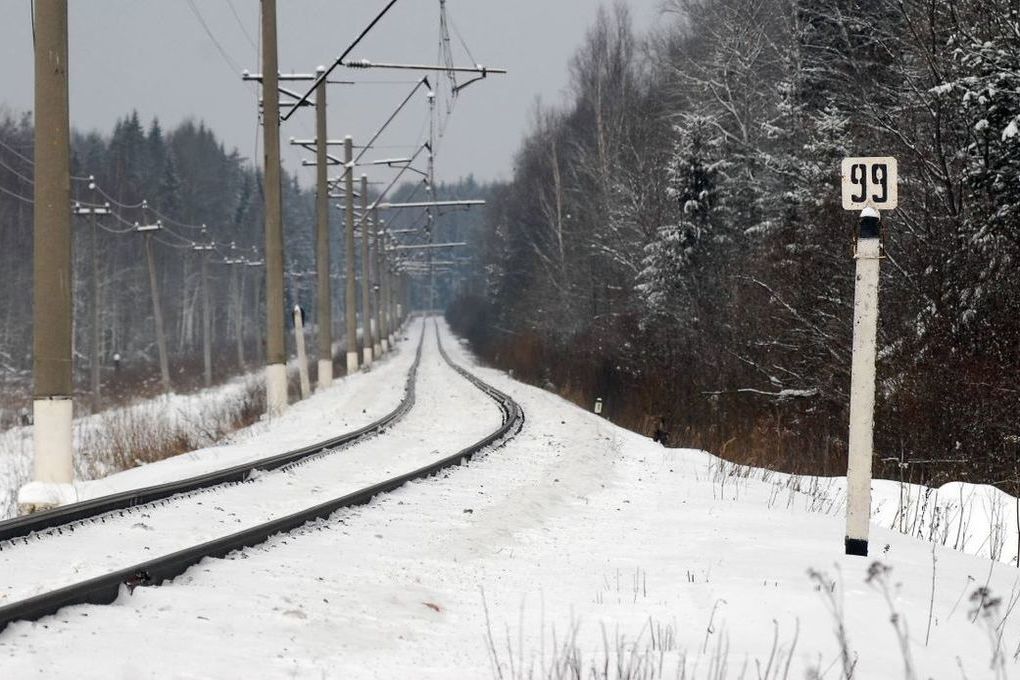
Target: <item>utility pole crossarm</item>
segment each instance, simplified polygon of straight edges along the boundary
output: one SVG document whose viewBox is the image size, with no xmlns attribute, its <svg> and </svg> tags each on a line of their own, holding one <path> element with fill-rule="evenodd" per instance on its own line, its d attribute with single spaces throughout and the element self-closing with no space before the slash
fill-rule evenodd
<svg viewBox="0 0 1020 680">
<path fill-rule="evenodd" d="M 347 68 L 358 69 L 377 69 L 408 70 L 455 73 L 475 73 L 484 76 L 490 74 L 507 74 L 508 70 L 500 68 L 490 68 L 483 65 L 465 66 L 458 67 L 456 66 L 375 62 L 365 59 L 344 63 Z"/>
<path fill-rule="evenodd" d="M 462 207 L 479 206 L 487 204 L 485 200 L 448 200 L 446 201 L 433 201 L 421 202 L 399 203 L 380 203 L 377 208 L 384 209 L 409 209 L 435 207 Z"/>
<path fill-rule="evenodd" d="M 318 78 L 318 74 L 300 74 L 296 73 L 284 74 L 282 73 L 277 76 L 278 81 L 313 81 Z M 242 80 L 262 82 L 263 77 L 261 73 L 251 73 L 247 71 L 242 71 Z M 354 85 L 356 81 L 330 80 L 324 81 L 329 84 Z M 293 95 L 297 98 L 300 95 Z"/>
<path fill-rule="evenodd" d="M 77 215 L 108 215 L 113 213 L 108 203 L 103 206 L 84 207 L 77 203 L 72 207 L 72 212 Z"/>
<path fill-rule="evenodd" d="M 391 247 L 389 250 L 401 251 L 408 250 L 421 250 L 447 248 L 462 247 L 469 245 L 465 242 L 450 242 L 448 243 L 437 243 L 414 245 L 399 245 Z"/>
</svg>

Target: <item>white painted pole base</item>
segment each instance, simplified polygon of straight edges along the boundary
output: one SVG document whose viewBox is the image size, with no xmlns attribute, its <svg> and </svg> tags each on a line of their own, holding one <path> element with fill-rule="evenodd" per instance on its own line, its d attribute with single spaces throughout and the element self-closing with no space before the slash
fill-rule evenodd
<svg viewBox="0 0 1020 680">
<path fill-rule="evenodd" d="M 288 405 L 288 395 L 287 372 L 285 364 L 271 364 L 266 366 L 265 372 L 266 380 L 266 392 L 267 414 L 270 418 L 277 417 L 285 411 Z"/>
<path fill-rule="evenodd" d="M 849 424 L 847 487 L 847 525 L 844 551 L 849 555 L 867 556 L 871 507 L 871 492 L 876 369 L 876 355 L 881 244 L 879 238 L 860 238 L 857 245 L 853 335 L 853 348 Z"/>
<path fill-rule="evenodd" d="M 45 399 L 37 399 L 33 402 L 34 477 L 35 481 L 48 483 L 69 484 L 73 482 L 73 448 L 72 439 L 73 401 L 69 396 Z"/>
<path fill-rule="evenodd" d="M 366 368 L 371 365 L 373 361 L 373 351 L 371 347 L 363 347 L 363 364 Z"/>
<path fill-rule="evenodd" d="M 76 492 L 73 486 L 74 473 L 72 428 L 73 420 L 73 400 L 69 397 L 48 398 L 33 401 L 34 481 L 23 486 L 18 493 L 19 513 L 27 514 L 75 502 Z"/>
<path fill-rule="evenodd" d="M 333 364 L 331 360 L 321 359 L 318 362 L 318 389 L 321 390 L 328 388 L 332 385 L 333 377 Z"/>
<path fill-rule="evenodd" d="M 373 346 L 374 357 L 378 358 L 382 356 L 383 350 L 381 344 L 378 343 Z"/>
<path fill-rule="evenodd" d="M 384 354 L 389 352 L 389 342 L 387 338 L 383 338 L 381 341 L 381 345 L 382 353 L 385 353 Z"/>
<path fill-rule="evenodd" d="M 357 351 L 348 351 L 346 355 L 347 373 L 349 375 L 357 371 L 359 366 L 358 355 Z"/>
</svg>

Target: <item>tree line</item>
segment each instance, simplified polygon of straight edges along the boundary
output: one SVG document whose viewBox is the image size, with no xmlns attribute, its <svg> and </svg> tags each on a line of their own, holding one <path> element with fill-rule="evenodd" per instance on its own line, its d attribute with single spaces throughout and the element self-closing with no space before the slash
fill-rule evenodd
<svg viewBox="0 0 1020 680">
<path fill-rule="evenodd" d="M 1020 9 L 1004 0 L 671 0 L 657 29 L 637 36 L 624 4 L 603 10 L 571 62 L 571 95 L 561 107 L 537 107 L 533 127 L 518 152 L 511 181 L 493 191 L 486 227 L 477 237 L 477 258 L 465 292 L 448 311 L 452 323 L 489 360 L 585 405 L 602 396 L 610 418 L 639 430 L 667 429 L 674 444 L 704 447 L 743 462 L 819 474 L 845 474 L 853 286 L 853 241 L 856 216 L 840 209 L 839 162 L 845 156 L 894 155 L 900 162 L 900 206 L 884 216 L 876 449 L 877 473 L 933 482 L 954 478 L 997 483 L 1017 490 L 1020 425 Z"/>
<path fill-rule="evenodd" d="M 111 215 L 74 215 L 74 355 L 76 390 L 80 396 L 94 395 L 94 367 L 98 370 L 101 397 L 76 401 L 95 409 L 164 390 L 148 256 L 150 248 L 160 307 L 171 390 L 189 390 L 205 385 L 203 348 L 205 300 L 208 295 L 212 378 L 217 381 L 261 365 L 264 339 L 263 241 L 264 203 L 261 172 L 235 149 L 230 151 L 204 123 L 188 120 L 166 131 L 157 119 L 144 125 L 135 111 L 116 121 L 110 134 L 72 132 L 72 196 L 79 208 L 109 207 Z M 0 299 L 0 427 L 14 423 L 18 412 L 29 403 L 31 382 L 34 132 L 31 116 L 0 111 L 0 279 L 4 292 Z M 303 187 L 294 174 L 283 171 L 283 200 L 285 239 L 285 310 L 299 304 L 305 312 L 306 331 L 313 332 L 316 324 L 316 279 L 314 249 L 314 187 Z M 334 338 L 343 338 L 343 215 L 334 199 L 330 226 Z M 480 230 L 479 211 L 434 210 L 433 240 L 459 243 Z M 459 273 L 469 266 L 461 251 L 437 251 L 437 305 L 454 296 Z M 403 231 L 398 241 L 412 244 L 427 241 L 424 210 L 383 210 L 381 215 L 391 229 Z M 432 194 L 439 200 L 482 197 L 488 189 L 471 178 L 437 185 Z M 410 274 L 418 279 L 413 306 L 428 305 L 424 271 L 428 251 L 402 251 Z M 421 181 L 398 185 L 390 194 L 393 202 L 426 200 L 430 194 Z M 162 229 L 138 233 L 134 226 L 161 223 Z M 360 247 L 356 252 L 356 270 L 361 272 Z M 314 367 L 315 343 L 307 344 Z"/>
<path fill-rule="evenodd" d="M 144 126 L 135 112 L 116 121 L 111 134 L 72 133 L 72 197 L 79 207 L 109 206 L 112 214 L 97 216 L 94 228 L 89 216 L 74 216 L 74 349 L 76 390 L 90 392 L 89 371 L 97 361 L 111 400 L 161 389 L 146 239 L 134 226 L 162 223 L 162 229 L 151 232 L 153 269 L 163 318 L 172 389 L 189 389 L 202 383 L 203 302 L 208 294 L 215 377 L 220 379 L 260 360 L 263 318 L 261 279 L 263 205 L 261 173 L 236 150 L 228 150 L 203 123 L 188 120 L 165 132 L 157 119 Z M 32 304 L 32 267 L 33 126 L 30 115 L 0 115 L 0 186 L 7 191 L 0 192 L 0 271 L 5 293 L 0 298 L 0 379 L 5 383 L 6 409 L 26 401 L 31 362 Z M 283 183 L 291 302 L 309 295 L 315 284 L 303 275 L 314 263 L 311 227 L 314 222 L 314 193 L 300 186 L 295 176 L 286 174 Z M 98 342 L 93 342 L 93 318 L 99 318 Z M 195 249 L 215 243 L 215 251 Z M 206 277 L 202 277 L 202 259 L 206 259 Z"/>
</svg>

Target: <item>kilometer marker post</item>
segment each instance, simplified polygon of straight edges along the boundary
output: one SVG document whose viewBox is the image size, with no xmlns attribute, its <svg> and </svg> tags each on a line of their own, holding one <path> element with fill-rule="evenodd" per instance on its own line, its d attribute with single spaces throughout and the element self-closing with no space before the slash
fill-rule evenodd
<svg viewBox="0 0 1020 680">
<path fill-rule="evenodd" d="M 845 541 L 845 551 L 847 555 L 867 556 L 871 502 L 871 494 L 876 368 L 878 301 L 881 250 L 880 229 L 880 212 L 872 208 L 865 208 L 861 215 L 855 254 L 856 265 L 849 426 L 847 488 L 847 525 Z"/>
<path fill-rule="evenodd" d="M 898 172 L 896 159 L 891 157 L 844 158 L 841 169 L 843 209 L 848 210 L 861 210 L 854 256 L 856 264 L 849 419 L 847 486 L 847 516 L 845 540 L 846 555 L 867 556 L 871 507 L 872 464 L 874 448 L 874 417 L 876 386 L 877 331 L 879 312 L 880 263 L 882 256 L 881 227 L 881 210 L 892 210 L 898 206 Z"/>
</svg>

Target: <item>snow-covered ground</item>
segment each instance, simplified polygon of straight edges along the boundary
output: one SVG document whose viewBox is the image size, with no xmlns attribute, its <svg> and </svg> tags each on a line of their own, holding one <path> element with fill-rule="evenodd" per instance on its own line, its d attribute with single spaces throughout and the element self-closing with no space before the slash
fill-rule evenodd
<svg viewBox="0 0 1020 680">
<path fill-rule="evenodd" d="M 440 477 L 411 484 L 389 495 L 226 560 L 207 560 L 163 588 L 139 589 L 108 607 L 72 607 L 40 622 L 12 624 L 0 637 L 0 677 L 137 677 L 484 678 L 557 677 L 552 668 L 576 662 L 586 677 L 840 678 L 852 663 L 854 678 L 1003 678 L 1015 672 L 1020 626 L 1012 611 L 1020 597 L 1020 575 L 1014 567 L 891 530 L 900 487 L 876 483 L 877 520 L 872 530 L 872 558 L 845 557 L 840 481 L 792 477 L 731 466 L 702 451 L 665 449 L 540 390 L 515 382 L 499 372 L 473 366 L 474 371 L 521 403 L 528 421 L 516 440 Z M 395 472 L 405 443 L 437 456 L 491 428 L 481 395 L 462 392 L 455 372 L 424 361 L 417 407 L 400 439 L 379 438 L 357 464 L 361 473 Z M 1002 502 L 982 501 L 986 490 L 966 486 L 963 497 L 972 501 L 947 543 L 984 555 L 995 523 L 1014 544 L 1017 536 Z M 444 343 L 455 360 L 470 366 L 470 358 L 444 329 Z M 945 489 L 944 501 L 960 497 L 955 489 Z M 640 663 L 641 674 L 617 672 Z"/>
<path fill-rule="evenodd" d="M 245 395 L 254 388 L 261 389 L 261 374 L 252 373 L 192 394 L 172 394 L 143 400 L 131 405 L 76 419 L 74 425 L 75 446 L 79 454 L 75 462 L 77 478 L 76 489 L 79 500 L 197 474 L 316 442 L 368 424 L 393 409 L 403 395 L 403 377 L 414 357 L 417 335 L 396 347 L 410 347 L 394 361 L 391 355 L 373 365 L 373 371 L 335 379 L 331 388 L 293 406 L 279 422 L 270 425 L 264 422 L 239 430 L 214 443 L 212 436 L 203 436 L 211 445 L 158 465 L 141 465 L 116 474 L 104 452 L 109 445 L 109 430 L 140 427 L 153 433 L 186 430 L 201 433 L 212 433 L 226 428 Z M 17 490 L 31 478 L 33 450 L 32 427 L 16 427 L 0 433 L 0 520 L 15 516 Z"/>
</svg>

